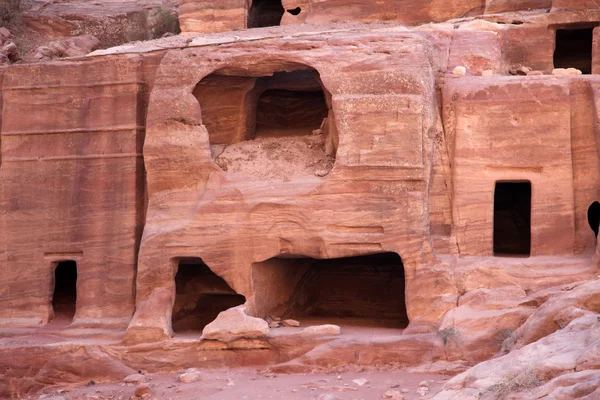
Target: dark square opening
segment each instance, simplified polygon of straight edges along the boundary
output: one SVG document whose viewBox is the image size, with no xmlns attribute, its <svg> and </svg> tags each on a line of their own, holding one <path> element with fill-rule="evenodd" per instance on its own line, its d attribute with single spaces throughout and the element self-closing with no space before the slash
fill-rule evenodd
<svg viewBox="0 0 600 400">
<path fill-rule="evenodd" d="M 247 24 L 248 28 L 256 28 L 274 26 L 279 26 L 282 18 L 285 11 L 281 0 L 253 0 L 249 11 Z"/>
<path fill-rule="evenodd" d="M 59 319 L 72 321 L 76 312 L 77 290 L 77 263 L 74 261 L 62 261 L 57 264 L 54 273 L 54 287 L 52 299 L 52 305 L 55 319 Z"/>
<path fill-rule="evenodd" d="M 558 29 L 556 32 L 556 42 L 554 56 L 554 68 L 577 68 L 584 74 L 592 74 L 593 27 L 584 29 Z"/>
<path fill-rule="evenodd" d="M 494 210 L 493 245 L 494 255 L 517 256 L 529 256 L 531 249 L 531 182 L 497 182 L 494 195 Z"/>
</svg>

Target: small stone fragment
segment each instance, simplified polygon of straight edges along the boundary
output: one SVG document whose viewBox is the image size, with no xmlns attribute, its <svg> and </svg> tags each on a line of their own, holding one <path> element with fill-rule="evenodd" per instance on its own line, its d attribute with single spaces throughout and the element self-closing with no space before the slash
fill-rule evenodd
<svg viewBox="0 0 600 400">
<path fill-rule="evenodd" d="M 410 391 L 410 390 L 405 388 L 400 390 L 402 391 L 400 392 L 405 393 L 409 393 Z"/>
<path fill-rule="evenodd" d="M 145 394 L 147 394 L 151 393 L 151 390 L 149 386 L 145 384 L 140 384 L 136 389 L 134 393 L 136 397 L 141 397 Z"/>
<path fill-rule="evenodd" d="M 429 382 L 427 381 L 422 381 L 419 383 L 419 387 L 429 387 Z"/>
<path fill-rule="evenodd" d="M 338 400 L 338 398 L 330 394 L 322 394 L 316 399 L 319 400 Z"/>
<path fill-rule="evenodd" d="M 314 175 L 318 177 L 323 177 L 328 175 L 329 173 L 329 171 L 327 170 L 318 170 L 314 172 Z"/>
<path fill-rule="evenodd" d="M 383 398 L 395 400 L 404 400 L 404 396 L 398 391 L 394 390 L 390 390 L 386 392 L 385 392 L 383 396 Z"/>
<path fill-rule="evenodd" d="M 363 378 L 357 378 L 359 379 L 354 379 L 352 382 L 359 386 L 363 386 L 369 382 L 367 379 Z"/>
<path fill-rule="evenodd" d="M 291 319 L 287 319 L 283 321 L 284 326 L 291 327 L 298 327 L 300 326 L 300 322 L 296 320 Z"/>
<path fill-rule="evenodd" d="M 201 379 L 201 373 L 197 369 L 193 368 L 187 370 L 183 373 L 179 375 L 179 381 L 183 383 L 189 383 L 197 381 Z"/>
<path fill-rule="evenodd" d="M 543 76 L 545 72 L 537 70 L 532 70 L 527 73 L 527 76 Z"/>
<path fill-rule="evenodd" d="M 493 76 L 494 74 L 493 70 L 483 70 L 481 75 L 484 76 Z"/>
<path fill-rule="evenodd" d="M 314 336 L 322 336 L 339 335 L 341 331 L 339 326 L 330 324 L 324 324 L 326 325 L 310 326 L 303 329 L 300 333 L 301 335 Z"/>
<path fill-rule="evenodd" d="M 459 75 L 463 76 L 466 75 L 467 70 L 466 67 L 462 66 L 458 66 L 454 68 L 453 73 L 455 75 Z"/>
<path fill-rule="evenodd" d="M 140 374 L 132 374 L 123 379 L 123 382 L 129 384 L 140 384 L 145 382 L 146 381 L 146 377 L 144 375 Z"/>
<path fill-rule="evenodd" d="M 272 321 L 270 322 L 269 323 L 269 328 L 278 328 L 282 326 L 282 323 L 279 321 Z"/>
<path fill-rule="evenodd" d="M 427 387 L 419 387 L 415 392 L 421 396 L 426 396 L 429 392 L 429 388 Z"/>
</svg>

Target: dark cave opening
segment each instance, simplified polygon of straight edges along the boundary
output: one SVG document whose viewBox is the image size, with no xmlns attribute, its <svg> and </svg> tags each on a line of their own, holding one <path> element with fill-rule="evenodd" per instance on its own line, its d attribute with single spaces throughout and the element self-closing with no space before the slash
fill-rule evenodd
<svg viewBox="0 0 600 400">
<path fill-rule="evenodd" d="M 248 28 L 257 28 L 273 26 L 279 26 L 285 10 L 281 0 L 253 0 L 249 11 L 247 24 Z"/>
<path fill-rule="evenodd" d="M 596 237 L 598 237 L 600 220 L 600 202 L 596 201 L 589 206 L 587 214 L 589 224 Z"/>
<path fill-rule="evenodd" d="M 494 195 L 494 214 L 493 237 L 493 247 L 494 255 L 517 256 L 529 256 L 531 244 L 531 182 L 497 182 Z"/>
<path fill-rule="evenodd" d="M 584 74 L 592 74 L 592 68 L 593 31 L 593 28 L 585 29 L 558 29 L 556 32 L 556 42 L 554 56 L 554 68 L 577 68 Z"/>
<path fill-rule="evenodd" d="M 199 258 L 184 258 L 179 260 L 175 277 L 176 293 L 172 316 L 172 328 L 175 333 L 182 333 L 186 332 L 201 333 L 205 326 L 214 320 L 220 312 L 245 303 L 245 297 L 236 293 L 223 279 L 217 275 Z"/>
<path fill-rule="evenodd" d="M 64 318 L 72 320 L 76 312 L 77 294 L 77 263 L 74 261 L 62 261 L 57 264 L 54 273 L 54 287 L 52 303 L 55 318 Z"/>
<path fill-rule="evenodd" d="M 398 253 L 382 253 L 371 255 L 331 259 L 293 258 L 276 258 L 253 264 L 253 278 L 256 313 L 259 317 L 271 316 L 321 323 L 328 323 L 366 327 L 405 328 L 409 324 L 405 301 L 405 285 L 404 266 Z"/>
</svg>

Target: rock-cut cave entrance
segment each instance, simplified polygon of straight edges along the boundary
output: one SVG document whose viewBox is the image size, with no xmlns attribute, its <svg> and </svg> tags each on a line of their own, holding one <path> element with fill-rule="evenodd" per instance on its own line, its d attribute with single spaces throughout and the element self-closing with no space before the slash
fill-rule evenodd
<svg viewBox="0 0 600 400">
<path fill-rule="evenodd" d="M 531 245 L 531 182 L 497 182 L 495 187 L 494 198 L 493 248 L 494 255 L 499 256 L 529 256 Z"/>
<path fill-rule="evenodd" d="M 56 320 L 62 320 L 66 322 L 72 321 L 76 312 L 77 294 L 77 263 L 74 261 L 63 261 L 57 263 L 54 270 L 54 286 L 52 300 L 52 304 L 54 315 Z"/>
<path fill-rule="evenodd" d="M 172 327 L 174 332 L 178 334 L 187 333 L 200 334 L 205 326 L 216 318 L 220 312 L 245 303 L 245 297 L 236 293 L 222 278 L 218 276 L 199 258 L 182 258 L 177 261 L 177 271 L 175 275 L 176 295 L 172 315 Z"/>
<path fill-rule="evenodd" d="M 331 95 L 325 88 L 317 71 L 307 66 L 295 64 L 295 70 L 288 65 L 281 66 L 285 71 L 260 74 L 245 72 L 252 76 L 231 75 L 232 70 L 217 71 L 201 80 L 192 92 L 201 106 L 202 122 L 208 132 L 214 162 L 225 171 L 246 174 L 257 180 L 289 180 L 292 176 L 305 175 L 324 177 L 333 168 L 338 141 Z"/>
<path fill-rule="evenodd" d="M 280 25 L 283 15 L 285 11 L 281 0 L 253 0 L 249 10 L 247 24 L 248 28 L 256 28 L 274 26 Z"/>
<path fill-rule="evenodd" d="M 556 37 L 554 57 L 554 68 L 577 68 L 584 74 L 592 74 L 592 69 L 593 35 L 594 28 L 583 28 L 581 29 L 572 28 L 568 29 L 556 29 Z"/>
<path fill-rule="evenodd" d="M 598 201 L 594 201 L 589 207 L 587 212 L 588 222 L 590 227 L 594 233 L 596 238 L 598 237 L 600 221 L 600 204 Z"/>
<path fill-rule="evenodd" d="M 404 267 L 400 256 L 394 252 L 371 255 L 332 259 L 290 258 L 275 258 L 253 264 L 252 275 L 255 296 L 254 311 L 255 316 L 262 317 L 270 316 L 300 320 L 302 325 L 331 323 L 343 326 L 383 328 L 405 328 L 409 323 L 405 302 L 405 282 Z"/>
</svg>

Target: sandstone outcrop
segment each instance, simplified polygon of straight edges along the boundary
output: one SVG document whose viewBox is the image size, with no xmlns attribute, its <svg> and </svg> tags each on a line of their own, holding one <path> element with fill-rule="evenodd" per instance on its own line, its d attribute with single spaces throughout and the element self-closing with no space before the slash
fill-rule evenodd
<svg viewBox="0 0 600 400">
<path fill-rule="evenodd" d="M 141 2 L 24 2 L 7 29 L 0 29 L 3 57 L 0 78 L 0 398 L 16 398 L 56 384 L 122 380 L 137 371 L 184 371 L 182 381 L 198 379 L 204 368 L 253 366 L 279 373 L 380 366 L 457 375 L 437 399 L 509 396 L 593 398 L 598 389 L 598 247 L 600 176 L 600 8 L 571 1 L 353 1 L 181 1 L 180 20 L 185 34 L 147 40 L 174 31 L 172 4 L 150 0 Z M 15 22 L 24 23 L 33 42 Z"/>
<path fill-rule="evenodd" d="M 435 400 L 452 399 L 462 399 L 531 398 L 540 399 L 563 398 L 593 399 L 600 394 L 600 381 L 597 371 L 600 361 L 598 349 L 600 342 L 600 316 L 592 298 L 598 298 L 600 291 L 599 280 L 593 280 L 572 288 L 562 290 L 553 295 L 516 331 L 505 340 L 509 342 L 507 347 L 508 354 L 492 360 L 483 362 L 450 380 L 444 387 L 445 391 L 435 396 Z M 585 312 L 576 313 L 568 312 L 573 317 L 558 321 L 554 318 L 549 324 L 555 326 L 540 330 L 540 314 L 548 315 L 558 302 L 565 300 L 569 298 L 571 303 L 579 304 Z M 528 340 L 524 332 L 530 335 Z"/>
</svg>

